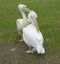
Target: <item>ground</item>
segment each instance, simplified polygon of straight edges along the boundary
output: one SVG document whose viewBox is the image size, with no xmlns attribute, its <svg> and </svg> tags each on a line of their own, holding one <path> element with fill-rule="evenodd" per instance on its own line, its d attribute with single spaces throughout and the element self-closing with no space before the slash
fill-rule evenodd
<svg viewBox="0 0 60 64">
<path fill-rule="evenodd" d="M 60 0 L 13 0 L 15 1 L 11 0 L 10 1 L 8 0 L 0 0 L 0 64 L 60 64 Z M 38 19 L 39 28 L 42 33 L 44 37 L 44 47 L 46 51 L 45 54 L 41 55 L 42 54 L 38 55 L 37 53 L 33 54 L 26 54 L 26 52 L 25 52 L 28 48 L 26 44 L 23 42 L 19 42 L 19 40 L 21 37 L 21 35 L 19 35 L 17 30 L 16 27 L 16 21 L 18 18 L 22 18 L 20 12 L 19 12 L 17 7 L 19 3 L 22 3 L 27 5 L 29 9 L 30 8 L 32 10 L 34 10 L 37 14 L 38 16 L 37 21 Z"/>
</svg>

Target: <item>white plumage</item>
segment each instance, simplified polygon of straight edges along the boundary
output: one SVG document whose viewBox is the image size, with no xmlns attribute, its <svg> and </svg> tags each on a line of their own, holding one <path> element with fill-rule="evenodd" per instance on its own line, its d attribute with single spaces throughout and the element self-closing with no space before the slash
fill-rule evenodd
<svg viewBox="0 0 60 64">
<path fill-rule="evenodd" d="M 23 19 L 17 19 L 16 25 L 17 23 L 17 29 L 20 35 L 21 32 L 22 34 L 23 24 Z"/>
<path fill-rule="evenodd" d="M 26 17 L 25 13 L 23 12 L 30 11 L 27 7 L 27 6 L 23 4 L 19 4 L 18 7 L 18 8 L 21 13 L 23 18 L 21 19 L 17 19 L 16 23 L 18 32 L 21 33 L 22 33 L 23 27 L 27 26 L 29 23 L 27 18 Z"/>
<path fill-rule="evenodd" d="M 41 32 L 39 31 L 38 33 L 34 24 L 35 22 L 36 17 L 37 19 L 37 15 L 34 11 L 30 11 L 30 13 L 28 15 L 29 22 L 31 22 L 31 24 L 23 28 L 23 38 L 25 42 L 28 46 L 32 46 L 37 52 L 37 53 L 41 54 L 40 53 L 42 54 L 46 52 L 45 51 L 43 45 L 43 36 Z"/>
</svg>

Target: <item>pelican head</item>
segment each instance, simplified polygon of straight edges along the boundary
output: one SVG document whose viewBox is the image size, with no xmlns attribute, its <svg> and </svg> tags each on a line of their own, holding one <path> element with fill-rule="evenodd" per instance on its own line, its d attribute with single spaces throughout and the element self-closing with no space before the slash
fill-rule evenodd
<svg viewBox="0 0 60 64">
<path fill-rule="evenodd" d="M 29 22 L 31 22 L 35 23 L 37 16 L 37 14 L 33 11 L 32 11 L 28 14 L 28 18 Z"/>
<path fill-rule="evenodd" d="M 19 4 L 18 7 L 18 9 L 24 11 L 22 12 L 27 12 L 25 11 L 30 12 L 30 11 L 27 7 L 27 6 L 23 4 Z"/>
</svg>

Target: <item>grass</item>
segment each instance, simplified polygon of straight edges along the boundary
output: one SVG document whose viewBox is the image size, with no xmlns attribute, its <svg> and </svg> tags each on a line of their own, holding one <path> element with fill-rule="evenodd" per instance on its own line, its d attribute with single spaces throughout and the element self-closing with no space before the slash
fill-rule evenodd
<svg viewBox="0 0 60 64">
<path fill-rule="evenodd" d="M 39 64 L 37 63 L 42 64 L 60 64 L 60 59 L 59 61 L 60 57 L 60 0 L 13 0 L 15 1 L 11 0 L 0 0 L 0 56 L 1 54 L 0 59 L 0 64 Z M 17 43 L 17 45 L 14 44 L 20 39 L 20 34 L 19 36 L 16 28 L 16 19 L 21 18 L 22 18 L 20 12 L 19 12 L 17 7 L 19 3 L 22 3 L 27 5 L 29 9 L 30 8 L 32 10 L 33 10 L 37 13 L 38 17 L 37 19 L 38 21 L 39 27 L 44 37 L 44 45 L 46 52 L 44 55 L 30 54 L 26 54 L 25 51 L 27 46 L 23 43 Z M 14 47 L 18 48 L 17 49 L 16 51 L 11 52 L 10 49 Z"/>
</svg>

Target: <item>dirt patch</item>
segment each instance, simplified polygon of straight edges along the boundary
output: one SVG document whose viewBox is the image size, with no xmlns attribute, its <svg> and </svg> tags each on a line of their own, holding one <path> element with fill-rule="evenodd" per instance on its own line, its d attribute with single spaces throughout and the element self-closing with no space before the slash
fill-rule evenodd
<svg viewBox="0 0 60 64">
<path fill-rule="evenodd" d="M 51 50 L 47 52 L 44 55 L 39 55 L 35 53 L 35 54 L 26 54 L 26 52 L 25 52 L 27 50 L 28 47 L 25 44 L 24 42 L 16 42 L 15 44 L 11 45 L 11 44 L 7 44 L 7 43 L 3 44 L 0 46 L 0 64 L 60 64 L 59 57 L 60 56 L 60 52 L 58 52 L 58 51 L 56 52 L 56 50 L 53 51 L 53 50 Z M 46 49 L 47 50 L 47 49 Z M 58 52 L 58 53 L 57 53 Z"/>
</svg>

